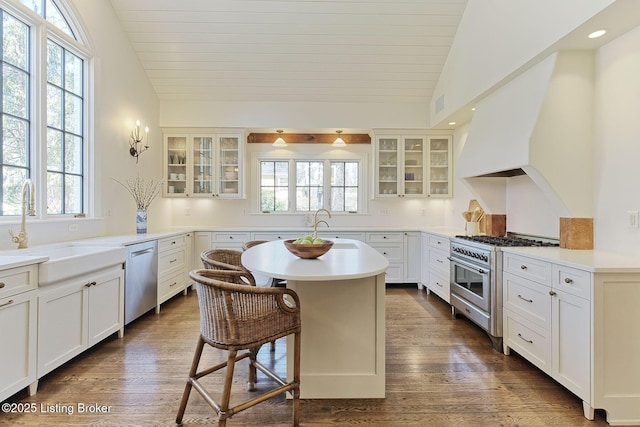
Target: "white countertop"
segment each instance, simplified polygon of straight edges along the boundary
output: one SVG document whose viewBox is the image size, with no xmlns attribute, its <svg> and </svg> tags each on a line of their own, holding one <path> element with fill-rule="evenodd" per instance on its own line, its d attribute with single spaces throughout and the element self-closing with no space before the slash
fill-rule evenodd
<svg viewBox="0 0 640 427">
<path fill-rule="evenodd" d="M 316 259 L 302 259 L 289 252 L 284 245 L 283 241 L 273 241 L 254 246 L 242 254 L 242 263 L 250 271 L 281 279 L 307 281 L 342 280 L 354 279 L 373 276 L 384 272 L 388 266 L 388 260 L 374 249 L 360 241 L 348 239 L 340 239 L 328 252 Z"/>
<path fill-rule="evenodd" d="M 575 250 L 563 249 L 556 247 L 503 247 L 502 251 L 520 255 L 534 257 L 558 264 L 593 272 L 600 273 L 640 273 L 640 256 L 632 256 L 594 250 Z"/>
<path fill-rule="evenodd" d="M 45 256 L 16 255 L 0 255 L 0 270 L 2 270 L 20 267 L 27 265 L 35 264 L 47 261 L 49 258 Z"/>
</svg>

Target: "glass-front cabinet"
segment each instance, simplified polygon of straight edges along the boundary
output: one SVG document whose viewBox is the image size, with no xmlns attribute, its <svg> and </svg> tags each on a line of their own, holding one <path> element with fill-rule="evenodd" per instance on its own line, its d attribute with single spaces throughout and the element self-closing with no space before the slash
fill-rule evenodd
<svg viewBox="0 0 640 427">
<path fill-rule="evenodd" d="M 451 177 L 450 158 L 451 136 L 438 137 L 416 136 L 391 136 L 381 135 L 376 138 L 375 197 L 379 198 L 400 197 L 451 197 L 450 187 Z"/>
<path fill-rule="evenodd" d="M 243 197 L 241 162 L 242 156 L 242 135 L 189 134 L 185 135 L 165 134 L 164 138 L 165 146 L 165 183 L 163 193 L 164 197 L 213 197 L 236 198 Z"/>
</svg>

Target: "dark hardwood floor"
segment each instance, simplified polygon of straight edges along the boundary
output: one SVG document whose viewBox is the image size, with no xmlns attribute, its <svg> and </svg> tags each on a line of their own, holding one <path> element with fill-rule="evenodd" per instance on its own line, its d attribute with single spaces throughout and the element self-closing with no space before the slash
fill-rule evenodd
<svg viewBox="0 0 640 427">
<path fill-rule="evenodd" d="M 506 356 L 493 350 L 490 340 L 484 332 L 463 318 L 452 319 L 449 306 L 437 297 L 411 287 L 388 287 L 386 293 L 386 399 L 320 400 L 302 400 L 300 417 L 302 426 L 581 426 L 595 427 L 606 425 L 603 412 L 597 411 L 595 421 L 588 421 L 582 416 L 582 401 L 517 355 Z M 109 338 L 41 379 L 38 393 L 30 398 L 23 391 L 6 402 L 25 404 L 36 411 L 31 413 L 0 413 L 0 424 L 34 426 L 162 426 L 173 425 L 197 338 L 199 325 L 197 299 L 193 291 L 186 296 L 180 295 L 164 304 L 159 316 L 151 312 L 126 327 L 125 339 Z M 229 420 L 227 426 L 290 426 L 291 404 L 282 396 L 244 411 Z M 184 426 L 211 425 L 215 420 L 212 411 L 196 392 L 192 392 L 184 419 Z M 261 359 L 284 373 L 284 342 L 279 340 L 275 354 L 270 353 L 268 344 L 261 351 Z M 241 364 L 236 371 L 242 378 L 237 379 L 236 397 L 246 397 L 246 364 Z M 222 351 L 206 348 L 203 363 L 221 360 Z M 210 379 L 207 386 L 211 391 L 223 381 Z M 268 387 L 268 380 L 262 376 L 260 387 Z"/>
</svg>

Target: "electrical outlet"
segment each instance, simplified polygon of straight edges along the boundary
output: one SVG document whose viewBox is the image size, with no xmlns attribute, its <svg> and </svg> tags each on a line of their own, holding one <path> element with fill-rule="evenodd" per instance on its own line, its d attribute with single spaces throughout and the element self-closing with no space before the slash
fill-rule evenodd
<svg viewBox="0 0 640 427">
<path fill-rule="evenodd" d="M 190 208 L 186 208 L 185 211 L 185 216 L 190 216 L 191 212 L 191 209 Z"/>
<path fill-rule="evenodd" d="M 627 214 L 627 226 L 630 228 L 640 228 L 639 219 L 640 221 L 640 216 L 639 211 L 628 211 Z"/>
<path fill-rule="evenodd" d="M 388 209 L 380 209 L 379 212 L 379 214 L 385 216 L 389 214 Z"/>
<path fill-rule="evenodd" d="M 69 224 L 68 227 L 68 231 L 71 232 L 77 232 L 79 228 L 78 224 Z"/>
</svg>

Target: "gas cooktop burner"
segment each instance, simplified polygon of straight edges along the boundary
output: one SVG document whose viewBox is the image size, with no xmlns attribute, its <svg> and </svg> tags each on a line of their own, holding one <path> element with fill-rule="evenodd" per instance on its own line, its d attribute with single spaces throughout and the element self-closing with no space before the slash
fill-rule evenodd
<svg viewBox="0 0 640 427">
<path fill-rule="evenodd" d="M 540 240 L 513 236 L 491 236 L 481 235 L 471 236 L 457 235 L 456 238 L 482 243 L 494 246 L 507 246 L 512 247 L 535 246 L 559 246 L 558 242 Z"/>
</svg>

